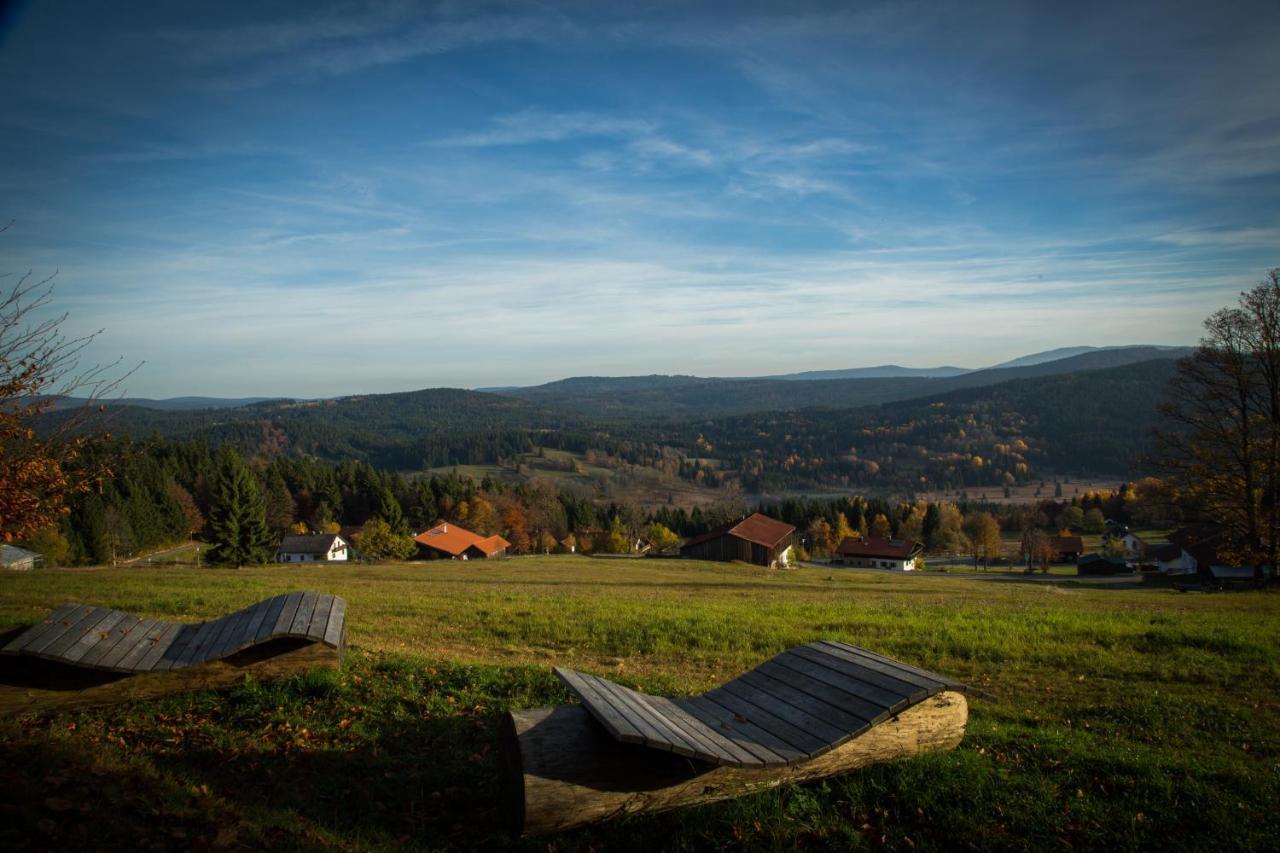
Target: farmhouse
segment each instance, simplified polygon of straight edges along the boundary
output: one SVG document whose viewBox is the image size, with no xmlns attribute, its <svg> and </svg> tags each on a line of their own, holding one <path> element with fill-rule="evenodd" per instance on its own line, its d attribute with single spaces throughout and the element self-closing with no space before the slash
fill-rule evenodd
<svg viewBox="0 0 1280 853">
<path fill-rule="evenodd" d="M 1055 536 L 1048 539 L 1048 548 L 1057 554 L 1057 560 L 1064 562 L 1073 562 L 1079 559 L 1084 550 L 1083 542 L 1081 536 Z"/>
<path fill-rule="evenodd" d="M 12 545 L 0 544 L 0 568 L 7 570 L 17 570 L 22 571 L 34 569 L 41 558 L 39 554 Z"/>
<path fill-rule="evenodd" d="M 742 561 L 772 568 L 789 566 L 795 529 L 792 525 L 755 513 L 736 523 L 726 525 L 687 540 L 680 549 L 681 557 L 722 561 Z"/>
<path fill-rule="evenodd" d="M 413 537 L 419 546 L 420 555 L 427 559 L 486 559 L 505 555 L 511 543 L 497 535 L 485 537 L 452 523 L 443 522 Z"/>
<path fill-rule="evenodd" d="M 277 562 L 287 563 L 292 562 L 324 562 L 345 561 L 349 559 L 349 545 L 340 534 L 320 534 L 318 535 L 291 535 L 283 538 L 277 553 Z"/>
<path fill-rule="evenodd" d="M 868 538 L 846 537 L 837 547 L 833 561 L 852 566 L 889 569 L 901 571 L 913 571 L 916 567 L 916 557 L 923 551 L 923 544 L 914 541 L 885 538 Z"/>
</svg>

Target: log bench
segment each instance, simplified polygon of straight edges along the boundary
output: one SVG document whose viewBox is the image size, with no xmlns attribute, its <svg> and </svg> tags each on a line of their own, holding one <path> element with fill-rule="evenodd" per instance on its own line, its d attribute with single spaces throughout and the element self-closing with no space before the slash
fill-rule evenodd
<svg viewBox="0 0 1280 853">
<path fill-rule="evenodd" d="M 978 693 L 962 683 L 845 643 L 822 641 L 791 649 L 702 696 L 673 699 L 644 694 L 592 675 L 555 667 L 554 672 L 582 704 L 510 712 L 505 719 L 503 734 L 511 828 L 527 836 L 555 832 L 623 815 L 712 802 L 784 784 L 821 778 L 877 763 L 959 745 L 967 722 L 967 693 Z"/>
<path fill-rule="evenodd" d="M 256 677 L 277 677 L 316 668 L 340 668 L 345 644 L 345 599 L 317 592 L 292 592 L 273 597 L 209 622 L 190 624 L 140 618 L 120 611 L 79 604 L 66 604 L 35 625 L 6 636 L 0 649 L 0 714 L 137 700 L 191 690 L 215 688 L 234 683 L 248 673 Z"/>
</svg>

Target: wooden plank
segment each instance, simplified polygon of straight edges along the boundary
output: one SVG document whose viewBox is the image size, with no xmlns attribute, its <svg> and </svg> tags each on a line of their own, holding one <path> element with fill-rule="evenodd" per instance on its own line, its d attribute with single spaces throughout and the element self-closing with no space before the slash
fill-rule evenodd
<svg viewBox="0 0 1280 853">
<path fill-rule="evenodd" d="M 887 691 L 874 685 L 853 678 L 844 673 L 790 652 L 775 657 L 775 662 L 829 685 L 856 699 L 861 700 L 886 712 L 891 713 L 906 707 L 911 703 L 899 693 Z"/>
<path fill-rule="evenodd" d="M 79 663 L 86 654 L 100 645 L 109 644 L 111 629 L 127 615 L 119 611 L 107 611 L 107 614 L 75 643 L 64 652 L 60 659 L 68 663 Z"/>
<path fill-rule="evenodd" d="M 157 622 L 151 618 L 137 621 L 123 629 L 118 628 L 122 634 L 121 640 L 94 663 L 100 668 L 114 669 L 139 643 L 146 641 L 147 633 L 153 629 Z"/>
<path fill-rule="evenodd" d="M 870 720 L 849 712 L 796 688 L 791 684 L 777 679 L 756 669 L 741 676 L 740 680 L 757 687 L 774 697 L 776 701 L 795 706 L 820 719 L 828 725 L 836 728 L 842 732 L 841 737 L 846 737 L 849 733 L 863 730 L 870 725 Z"/>
<path fill-rule="evenodd" d="M 41 649 L 34 652 L 37 656 L 52 659 L 58 659 L 87 633 L 93 629 L 111 611 L 105 608 L 93 607 L 89 613 Z"/>
<path fill-rule="evenodd" d="M 925 676 L 890 661 L 881 660 L 865 654 L 864 650 L 845 644 L 835 644 L 830 641 L 822 641 L 822 645 L 831 649 L 833 654 L 864 666 L 909 684 L 927 689 L 932 694 L 940 691 L 945 685 L 936 678 Z"/>
<path fill-rule="evenodd" d="M 749 758 L 750 754 L 737 748 L 727 739 L 712 730 L 704 723 L 677 706 L 672 700 L 665 697 L 651 696 L 649 700 L 652 706 L 683 731 L 688 739 L 696 745 L 698 751 L 696 757 L 700 760 L 717 764 L 726 764 L 739 767 L 743 758 Z"/>
<path fill-rule="evenodd" d="M 204 662 L 204 654 L 215 635 L 226 625 L 222 618 L 204 622 L 200 624 L 195 634 L 179 656 L 171 658 L 170 669 L 176 669 Z"/>
<path fill-rule="evenodd" d="M 824 650 L 815 644 L 791 650 L 795 654 L 847 675 L 852 678 L 874 685 L 892 694 L 899 696 L 907 704 L 899 706 L 896 702 L 894 708 L 900 709 L 916 703 L 931 695 L 928 689 L 905 682 L 859 663 L 847 660 L 833 653 L 835 650 Z"/>
<path fill-rule="evenodd" d="M 808 757 L 807 753 L 798 750 L 759 726 L 705 696 L 689 698 L 688 703 L 697 709 L 699 716 L 710 725 L 713 720 L 720 730 L 733 733 L 728 736 L 737 744 L 759 756 L 764 762 L 764 766 L 783 766 Z"/>
<path fill-rule="evenodd" d="M 846 650 L 895 668 L 932 682 L 940 683 L 948 688 L 963 691 L 966 685 L 942 675 L 880 654 L 867 649 L 836 641 L 827 641 Z"/>
<path fill-rule="evenodd" d="M 591 684 L 601 696 L 641 734 L 641 744 L 657 748 L 665 748 L 670 752 L 670 747 L 659 728 L 635 707 L 618 694 L 611 683 L 590 674 L 583 674 L 584 680 Z"/>
<path fill-rule="evenodd" d="M 244 648 L 252 642 L 254 622 L 260 625 L 269 604 L 269 600 L 263 600 L 235 614 L 237 618 L 212 654 L 219 658 L 228 656 Z"/>
<path fill-rule="evenodd" d="M 553 672 L 582 702 L 592 714 L 616 739 L 629 743 L 643 743 L 643 734 L 612 706 L 582 674 L 572 670 L 553 667 Z"/>
<path fill-rule="evenodd" d="M 722 688 L 716 688 L 704 696 L 770 733 L 799 752 L 811 757 L 818 752 L 828 747 L 828 741 L 761 708 Z"/>
<path fill-rule="evenodd" d="M 226 648 L 238 638 L 239 634 L 252 616 L 255 606 L 244 608 L 220 620 L 224 623 L 218 632 L 213 638 L 201 656 L 203 661 L 219 659 L 225 654 Z"/>
<path fill-rule="evenodd" d="M 716 690 L 732 694 L 761 710 L 800 728 L 827 743 L 835 742 L 847 735 L 847 730 L 840 726 L 834 725 L 798 706 L 778 699 L 770 693 L 751 683 L 744 681 L 741 677 L 724 685 Z"/>
<path fill-rule="evenodd" d="M 139 666 L 145 665 L 146 671 L 153 672 L 170 670 L 188 647 L 202 626 L 202 623 L 174 623 L 174 631 L 169 638 L 170 642 L 163 649 L 158 651 L 153 655 L 149 653 Z"/>
<path fill-rule="evenodd" d="M 287 595 L 282 608 L 276 621 L 266 636 L 273 637 L 280 637 L 286 635 L 304 595 L 300 592 L 294 592 Z"/>
<path fill-rule="evenodd" d="M 619 698 L 636 712 L 650 725 L 658 731 L 660 738 L 659 742 L 646 744 L 689 757 L 698 756 L 700 749 L 676 725 L 648 702 L 650 697 L 604 679 L 597 678 L 597 684 L 602 686 L 614 696 Z"/>
<path fill-rule="evenodd" d="M 22 650 L 22 654 L 37 655 L 64 635 L 80 626 L 83 621 L 91 616 L 97 608 L 86 605 L 77 605 L 75 609 L 54 623 L 36 639 L 26 644 Z"/>
<path fill-rule="evenodd" d="M 289 635 L 294 636 L 304 635 L 314 612 L 318 597 L 317 593 L 309 591 L 304 593 L 290 626 L 286 629 Z"/>
<path fill-rule="evenodd" d="M 246 624 L 236 644 L 228 648 L 227 653 L 233 653 L 253 643 L 263 623 L 268 617 L 272 608 L 278 597 L 274 597 L 260 602 L 253 609 L 252 616 Z"/>
<path fill-rule="evenodd" d="M 118 645 L 132 628 L 137 625 L 140 620 L 135 616 L 128 614 L 121 614 L 121 618 L 109 629 L 107 637 L 94 645 L 79 661 L 80 666 L 91 667 Z"/>
<path fill-rule="evenodd" d="M 775 753 L 739 735 L 734 726 L 727 724 L 718 714 L 714 706 L 710 709 L 703 707 L 704 699 L 700 696 L 674 699 L 674 704 L 705 725 L 709 731 L 713 731 L 749 757 L 742 759 L 741 764 L 734 766 L 753 767 L 767 767 L 786 762 Z"/>
<path fill-rule="evenodd" d="M 851 716 L 865 720 L 868 724 L 874 724 L 890 716 L 888 709 L 881 705 L 868 701 L 800 672 L 772 661 L 768 661 L 758 667 L 756 671 L 826 703 L 833 708 Z"/>
<path fill-rule="evenodd" d="M 329 614 L 333 606 L 335 596 L 328 594 L 323 594 L 318 597 L 313 615 L 304 632 L 307 637 L 318 641 L 323 640 L 324 630 L 327 625 Z"/>
<path fill-rule="evenodd" d="M 70 618 L 79 608 L 85 606 L 78 604 L 66 604 L 51 613 L 6 644 L 1 652 L 7 654 L 17 654 L 38 640 L 49 631 L 58 630 L 59 626 L 64 629 L 63 620 Z"/>
<path fill-rule="evenodd" d="M 275 624 L 289 598 L 289 594 L 282 594 L 271 599 L 268 609 L 258 629 L 252 636 L 252 641 L 256 642 L 271 636 Z"/>
<path fill-rule="evenodd" d="M 128 652 L 116 665 L 117 670 L 144 672 L 150 671 L 155 662 L 166 653 L 178 636 L 182 628 L 188 627 L 179 623 L 168 623 L 157 620 L 153 628 L 149 630 L 145 636 L 146 643 L 141 642 Z"/>
<path fill-rule="evenodd" d="M 340 597 L 336 597 L 325 628 L 323 638 L 325 643 L 335 648 L 339 648 L 342 643 L 345 618 L 346 600 Z"/>
</svg>

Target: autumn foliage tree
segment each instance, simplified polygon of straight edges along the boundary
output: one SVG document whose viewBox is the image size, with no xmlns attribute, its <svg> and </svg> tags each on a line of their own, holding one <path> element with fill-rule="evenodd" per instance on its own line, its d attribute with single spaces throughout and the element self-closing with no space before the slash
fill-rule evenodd
<svg viewBox="0 0 1280 853">
<path fill-rule="evenodd" d="M 117 363 L 82 368 L 80 358 L 97 333 L 72 338 L 60 331 L 67 314 L 46 316 L 53 294 L 53 278 L 37 279 L 28 271 L 6 292 L 0 290 L 0 541 L 26 540 L 68 513 L 67 499 L 90 490 L 109 474 L 104 468 L 82 463 L 81 454 L 102 411 L 97 401 L 112 392 L 123 378 L 108 378 Z M 57 404 L 65 414 L 51 431 L 37 432 L 36 422 Z M 71 408 L 64 399 L 78 394 L 85 402 Z"/>
<path fill-rule="evenodd" d="M 1157 433 L 1158 462 L 1169 472 L 1181 490 L 1204 508 L 1205 520 L 1221 524 L 1225 531 L 1221 557 L 1255 567 L 1255 575 L 1261 579 L 1264 565 L 1269 565 L 1273 580 L 1277 577 L 1280 548 L 1280 269 L 1273 269 L 1266 280 L 1240 296 L 1236 306 L 1221 309 L 1204 321 L 1205 334 L 1194 354 L 1180 362 L 1161 410 L 1169 426 Z"/>
</svg>

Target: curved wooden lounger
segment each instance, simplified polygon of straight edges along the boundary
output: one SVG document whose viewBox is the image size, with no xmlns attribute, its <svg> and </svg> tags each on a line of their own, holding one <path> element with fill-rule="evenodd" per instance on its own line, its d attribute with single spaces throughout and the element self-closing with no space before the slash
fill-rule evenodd
<svg viewBox="0 0 1280 853">
<path fill-rule="evenodd" d="M 218 619 L 191 624 L 145 619 L 111 609 L 78 604 L 66 604 L 35 625 L 12 637 L 0 649 L 0 711 L 30 710 L 42 707 L 110 703 L 232 683 L 243 675 L 274 676 L 317 667 L 340 668 L 345 642 L 345 599 L 317 592 L 295 592 L 275 596 Z"/>
<path fill-rule="evenodd" d="M 505 727 L 512 822 L 526 835 L 557 831 L 619 815 L 720 800 L 778 784 L 814 779 L 935 749 L 949 749 L 960 743 L 967 719 L 966 693 L 984 695 L 957 681 L 845 643 L 822 641 L 791 649 L 699 697 L 672 699 L 644 694 L 595 676 L 556 667 L 555 672 L 582 705 L 510 713 Z"/>
</svg>

